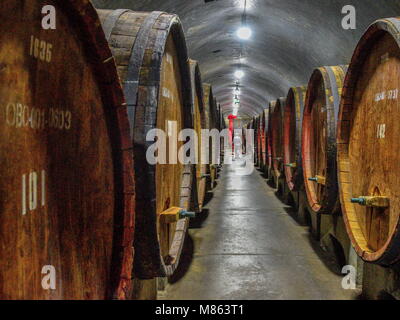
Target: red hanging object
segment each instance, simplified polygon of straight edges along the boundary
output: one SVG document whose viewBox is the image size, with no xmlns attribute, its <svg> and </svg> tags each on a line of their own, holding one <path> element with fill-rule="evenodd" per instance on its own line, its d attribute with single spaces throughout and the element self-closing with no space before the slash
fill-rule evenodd
<svg viewBox="0 0 400 320">
<path fill-rule="evenodd" d="M 229 142 L 232 147 L 232 151 L 233 149 L 233 138 L 234 124 L 234 120 L 238 117 L 232 114 L 231 114 L 228 116 L 229 124 Z"/>
</svg>

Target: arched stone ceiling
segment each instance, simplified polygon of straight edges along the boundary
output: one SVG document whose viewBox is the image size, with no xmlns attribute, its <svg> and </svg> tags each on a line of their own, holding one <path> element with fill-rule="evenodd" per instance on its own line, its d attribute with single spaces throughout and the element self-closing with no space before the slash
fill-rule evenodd
<svg viewBox="0 0 400 320">
<path fill-rule="evenodd" d="M 203 0 L 94 0 L 95 7 L 107 9 L 127 8 L 140 11 L 151 11 L 156 10 L 179 14 L 184 26 L 191 58 L 199 60 L 203 81 L 212 83 L 214 92 L 226 115 L 232 112 L 234 77 L 234 73 L 240 66 L 245 73 L 240 82 L 241 87 L 239 116 L 250 117 L 260 114 L 270 101 L 286 95 L 290 86 L 306 85 L 314 68 L 325 65 L 348 64 L 358 41 L 367 27 L 376 19 L 400 15 L 400 0 L 247 0 L 247 23 L 253 31 L 252 38 L 246 41 L 239 40 L 235 33 L 241 24 L 244 0 L 215 0 L 207 3 Z M 356 9 L 356 18 L 357 24 L 355 30 L 344 30 L 340 24 L 344 16 L 341 12 L 344 5 L 353 5 Z M 243 56 L 239 62 L 240 51 Z"/>
</svg>

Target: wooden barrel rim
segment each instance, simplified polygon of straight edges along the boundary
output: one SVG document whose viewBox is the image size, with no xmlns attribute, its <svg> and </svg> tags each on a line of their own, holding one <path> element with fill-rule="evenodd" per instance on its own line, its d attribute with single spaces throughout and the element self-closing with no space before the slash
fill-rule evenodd
<svg viewBox="0 0 400 320">
<path fill-rule="evenodd" d="M 286 100 L 284 115 L 283 133 L 284 137 L 284 158 L 286 183 L 291 191 L 299 191 L 303 181 L 301 158 L 301 138 L 302 116 L 303 115 L 306 87 L 290 87 Z M 293 163 L 297 164 L 295 168 L 290 167 L 287 165 Z M 291 155 L 292 151 L 295 154 L 293 159 Z"/>
<path fill-rule="evenodd" d="M 321 214 L 332 214 L 336 212 L 339 206 L 338 195 L 338 188 L 336 166 L 336 127 L 342 84 L 347 66 L 328 66 L 315 69 L 310 79 L 307 90 L 303 116 L 302 131 L 302 144 L 301 142 L 303 179 L 309 205 L 312 210 Z M 310 157 L 311 159 L 311 140 L 313 124 L 311 121 L 311 115 L 315 99 L 318 92 L 317 84 L 321 83 L 323 87 L 321 92 L 325 92 L 326 120 L 326 135 L 324 145 L 324 152 L 326 155 L 326 160 L 324 164 L 325 178 L 324 192 L 319 202 L 315 190 L 314 182 L 308 180 L 311 176 Z"/>
<path fill-rule="evenodd" d="M 113 173 L 115 206 L 113 211 L 112 252 L 107 279 L 103 279 L 101 275 L 97 275 L 99 283 L 92 283 L 92 288 L 105 286 L 104 296 L 91 296 L 91 288 L 74 288 L 75 292 L 85 295 L 89 298 L 102 299 L 125 299 L 129 298 L 132 282 L 134 221 L 135 214 L 134 179 L 133 170 L 129 170 L 133 165 L 133 147 L 126 130 L 129 122 L 123 92 L 119 82 L 114 60 L 106 40 L 97 15 L 90 1 L 84 0 L 76 0 L 66 1 L 54 0 L 51 4 L 55 5 L 59 14 L 71 20 L 70 27 L 80 35 L 75 42 L 82 44 L 85 61 L 93 71 L 94 79 L 99 89 L 100 99 L 102 103 L 108 135 L 112 143 L 110 147 L 113 165 L 111 169 Z M 59 280 L 57 280 L 57 292 L 64 293 L 64 287 L 59 285 Z M 64 280 L 62 270 L 57 270 L 57 279 Z M 91 272 L 87 270 L 81 269 L 79 270 L 63 270 L 69 272 Z M 40 280 L 43 276 L 38 269 L 38 275 L 34 277 Z M 52 248 L 47 248 L 52 255 L 56 255 Z M 101 280 L 106 280 L 107 284 L 99 284 Z M 49 290 L 48 298 L 52 298 L 51 290 Z M 68 296 L 69 299 L 78 299 L 78 297 Z M 20 288 L 20 284 L 15 283 L 16 288 Z M 42 243 L 44 248 L 49 244 Z M 71 239 L 60 239 L 66 241 Z M 9 279 L 10 282 L 16 279 Z M 68 70 L 72 73 L 76 71 Z M 106 260 L 106 256 L 101 259 Z M 86 290 L 86 294 L 81 292 Z"/>
<path fill-rule="evenodd" d="M 203 88 L 204 104 L 204 108 L 207 116 L 206 119 L 207 121 L 206 126 L 207 124 L 207 129 L 213 129 L 214 122 L 212 122 L 213 118 L 212 116 L 212 112 L 214 101 L 213 91 L 212 88 L 211 84 L 207 83 L 203 83 Z"/>
<path fill-rule="evenodd" d="M 195 121 L 195 113 L 197 112 L 195 109 L 196 94 L 199 103 L 198 110 L 200 118 L 200 125 L 201 129 L 206 129 L 206 119 L 204 103 L 203 84 L 199 65 L 197 61 L 189 59 L 190 67 L 191 78 L 191 82 L 195 85 L 194 91 L 192 88 L 192 116 Z M 197 212 L 201 212 L 204 201 L 206 191 L 206 180 L 202 177 L 197 177 L 197 171 L 196 169 L 195 182 L 194 186 L 196 190 L 193 194 L 194 196 L 193 202 Z M 196 167 L 200 167 L 199 171 L 201 175 L 207 175 L 207 167 L 201 163 L 201 148 L 198 157 Z M 201 131 L 197 132 L 198 136 L 199 143 L 201 144 Z"/>
<path fill-rule="evenodd" d="M 206 126 L 205 128 L 210 130 L 215 129 L 215 124 L 213 120 L 212 112 L 214 101 L 213 91 L 212 88 L 211 84 L 207 83 L 203 83 L 204 105 L 205 112 L 206 116 Z M 215 185 L 215 180 L 216 172 L 215 174 L 216 169 L 212 160 L 212 152 L 210 152 L 210 163 L 207 167 L 207 174 L 210 174 L 207 178 L 207 184 L 209 189 L 213 189 Z M 221 146 L 221 150 L 223 149 Z"/>
<path fill-rule="evenodd" d="M 347 232 L 358 255 L 365 261 L 386 266 L 394 264 L 398 262 L 400 258 L 399 244 L 400 242 L 400 221 L 398 218 L 393 229 L 388 236 L 384 244 L 380 249 L 371 251 L 367 246 L 367 241 L 364 234 L 362 234 L 357 217 L 355 215 L 354 204 L 349 201 L 352 196 L 350 164 L 349 157 L 349 139 L 350 121 L 353 111 L 353 101 L 355 94 L 356 85 L 363 70 L 363 67 L 372 49 L 375 45 L 375 41 L 388 34 L 400 50 L 400 22 L 399 18 L 388 18 L 375 21 L 367 30 L 360 40 L 354 52 L 344 83 L 342 99 L 340 106 L 337 135 L 338 151 L 338 174 L 340 198 L 342 210 Z"/>
<path fill-rule="evenodd" d="M 135 253 L 136 258 L 134 268 L 135 276 L 140 279 L 148 279 L 169 276 L 176 270 L 182 250 L 188 223 L 188 219 L 181 219 L 176 225 L 175 233 L 170 249 L 167 261 L 161 256 L 161 252 L 157 229 L 156 194 L 156 165 L 148 164 L 146 158 L 146 150 L 154 141 L 146 141 L 147 131 L 156 127 L 157 120 L 158 98 L 160 87 L 162 57 L 166 47 L 167 39 L 171 35 L 177 51 L 181 78 L 183 109 L 187 111 L 183 113 L 183 124 L 185 128 L 192 128 L 192 95 L 190 83 L 190 73 L 185 38 L 180 20 L 176 15 L 171 15 L 164 12 L 155 11 L 148 14 L 140 28 L 132 49 L 127 77 L 124 84 L 124 90 L 130 112 L 130 126 L 134 145 L 136 181 L 141 187 L 136 189 L 137 206 L 143 206 L 136 218 Z M 192 184 L 193 165 L 184 165 L 182 176 L 181 195 L 181 207 L 187 210 L 190 203 Z M 106 34 L 111 34 L 118 18 L 131 11 L 121 10 L 108 17 L 113 20 L 115 24 L 105 22 L 103 26 L 108 26 L 112 31 L 106 30 Z M 143 61 L 149 37 L 156 38 L 151 61 Z M 141 74 L 140 69 L 145 68 L 149 70 L 149 74 Z M 161 21 L 163 17 L 167 22 Z"/>
</svg>

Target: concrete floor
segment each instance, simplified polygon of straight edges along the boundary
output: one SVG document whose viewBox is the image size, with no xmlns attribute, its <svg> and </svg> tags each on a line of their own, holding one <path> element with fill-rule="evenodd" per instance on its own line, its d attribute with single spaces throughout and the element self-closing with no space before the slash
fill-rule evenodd
<svg viewBox="0 0 400 320">
<path fill-rule="evenodd" d="M 285 206 L 274 194 L 274 189 L 270 188 L 260 173 L 256 169 L 251 176 L 236 176 L 233 167 L 224 166 L 217 188 L 212 192 L 212 198 L 205 207 L 205 217 L 200 221 L 193 221 L 193 228 L 189 230 L 189 236 L 181 266 L 177 276 L 172 281 L 160 298 L 165 299 L 203 299 L 207 300 L 226 299 L 262 300 L 267 299 L 356 299 L 357 292 L 340 288 L 342 278 L 336 265 L 329 260 L 316 241 L 312 239 L 307 228 L 299 225 L 289 214 L 291 209 Z"/>
</svg>

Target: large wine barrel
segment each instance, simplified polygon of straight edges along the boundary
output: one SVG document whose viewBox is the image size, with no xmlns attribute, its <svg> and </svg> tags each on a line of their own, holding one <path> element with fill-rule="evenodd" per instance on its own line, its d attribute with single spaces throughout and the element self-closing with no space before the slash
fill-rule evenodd
<svg viewBox="0 0 400 320">
<path fill-rule="evenodd" d="M 219 125 L 218 108 L 218 102 L 215 96 L 214 98 L 214 102 L 212 106 L 213 106 L 212 113 L 213 123 L 215 128 L 219 130 L 220 130 Z"/>
<path fill-rule="evenodd" d="M 127 109 L 113 59 L 96 13 L 89 1 L 47 1 L 46 4 L 54 6 L 57 13 L 57 30 L 43 30 L 42 25 L 42 13 L 43 1 L 23 1 L 3 0 L 0 4 L 1 33 L 0 60 L 0 120 L 0 159 L 2 170 L 0 185 L 0 258 L 0 299 L 123 299 L 130 295 L 133 261 L 133 237 L 135 208 L 132 143 L 129 138 Z"/>
<path fill-rule="evenodd" d="M 206 119 L 206 129 L 212 130 L 213 129 L 217 129 L 216 125 L 215 112 L 214 114 L 215 106 L 215 100 L 213 95 L 212 86 L 207 83 L 203 83 L 204 104 Z M 216 150 L 216 146 L 213 143 L 211 137 L 209 140 L 209 165 L 207 166 L 208 182 L 208 188 L 212 190 L 215 186 L 217 177 L 217 163 L 215 163 L 215 159 L 213 159 L 212 152 Z M 223 145 L 220 145 L 221 149 L 223 149 Z"/>
<path fill-rule="evenodd" d="M 314 71 L 310 79 L 308 86 L 303 116 L 302 131 L 302 163 L 304 184 L 309 205 L 312 211 L 322 214 L 332 214 L 336 212 L 338 208 L 338 193 L 336 163 L 336 125 L 343 82 L 347 70 L 347 66 L 319 67 Z"/>
<path fill-rule="evenodd" d="M 260 123 L 261 121 L 260 127 L 261 133 L 260 145 L 261 143 L 261 167 L 264 171 L 267 168 L 268 164 L 267 159 L 268 161 L 267 152 L 267 141 L 268 121 L 268 108 L 264 109 L 262 115 L 261 113 L 261 118 Z"/>
<path fill-rule="evenodd" d="M 253 130 L 253 141 L 251 142 L 246 140 L 246 149 L 246 154 L 252 153 L 254 162 L 255 164 L 255 148 L 254 143 L 255 145 L 254 136 L 254 120 L 252 117 L 251 119 L 247 125 L 247 129 L 249 130 Z M 245 137 L 245 139 L 249 138 L 247 137 Z"/>
<path fill-rule="evenodd" d="M 300 87 L 294 87 L 290 88 L 286 99 L 286 104 L 284 109 L 283 132 L 283 146 L 285 173 L 286 182 L 290 191 L 299 191 L 303 183 L 303 179 L 301 159 L 301 138 L 302 118 L 307 87 L 304 86 Z"/>
<path fill-rule="evenodd" d="M 400 257 L 399 207 L 399 173 L 400 155 L 399 151 L 400 135 L 399 127 L 400 45 L 400 18 L 389 18 L 380 20 L 370 26 L 360 41 L 353 55 L 345 81 L 338 122 L 338 172 L 340 196 L 343 214 L 348 234 L 357 253 L 366 261 L 388 266 L 398 261 Z"/>
<path fill-rule="evenodd" d="M 247 152 L 246 147 L 247 149 L 247 138 L 246 131 L 247 131 L 249 127 L 249 123 L 243 124 L 241 137 L 242 141 L 242 154 L 246 154 Z"/>
<path fill-rule="evenodd" d="M 259 115 L 254 117 L 254 127 L 255 145 L 255 160 L 256 166 L 259 166 L 260 164 L 260 152 L 259 154 L 260 146 L 260 135 L 260 117 Z"/>
<path fill-rule="evenodd" d="M 250 123 L 251 129 L 253 130 L 254 138 L 253 146 L 254 154 L 254 160 L 255 166 L 257 163 L 257 134 L 256 121 L 256 117 L 253 117 Z"/>
<path fill-rule="evenodd" d="M 193 166 L 179 162 L 177 152 L 184 142 L 177 142 L 177 134 L 184 128 L 191 128 L 193 124 L 191 109 L 192 100 L 190 74 L 185 40 L 180 21 L 176 15 L 159 12 L 135 12 L 128 10 L 98 10 L 99 15 L 117 65 L 119 76 L 123 84 L 130 117 L 130 128 L 133 134 L 135 164 L 136 192 L 136 228 L 134 244 L 135 248 L 135 276 L 140 279 L 170 276 L 177 269 L 188 225 L 188 219 L 177 213 L 173 208 L 189 209 L 193 175 Z M 156 138 L 147 138 L 149 131 L 157 128 L 166 133 L 168 142 L 164 153 L 169 156 L 166 164 L 159 163 L 153 164 L 148 161 L 147 156 L 148 148 L 154 144 Z M 172 149 L 175 144 L 176 150 Z"/>
<path fill-rule="evenodd" d="M 283 126 L 284 110 L 286 102 L 285 103 L 285 98 L 279 98 L 276 103 L 275 107 L 272 114 L 272 119 L 271 123 L 272 129 L 271 134 L 272 132 L 272 142 L 271 146 L 272 148 L 272 172 L 276 183 L 283 173 Z"/>
<path fill-rule="evenodd" d="M 272 156 L 272 115 L 274 111 L 277 101 L 278 100 L 274 100 L 274 101 L 269 102 L 268 114 L 268 118 L 267 139 L 267 158 L 268 168 L 267 170 L 269 179 L 272 178 L 273 165 Z"/>
<path fill-rule="evenodd" d="M 198 140 L 197 146 L 196 167 L 196 175 L 197 203 L 197 207 L 200 212 L 203 206 L 205 196 L 207 189 L 207 165 L 202 163 L 201 155 L 202 145 L 201 137 L 202 133 L 201 130 L 206 128 L 206 117 L 204 105 L 203 88 L 201 77 L 200 69 L 197 61 L 189 60 L 190 65 L 191 79 L 193 102 L 192 115 L 194 123 L 193 126 L 197 134 Z"/>
<path fill-rule="evenodd" d="M 262 170 L 263 166 L 263 152 L 264 134 L 263 117 L 263 113 L 261 113 L 258 117 L 258 126 L 257 133 L 258 131 L 257 139 L 258 149 L 257 147 L 258 153 L 257 157 L 258 159 L 259 166 Z"/>
</svg>

